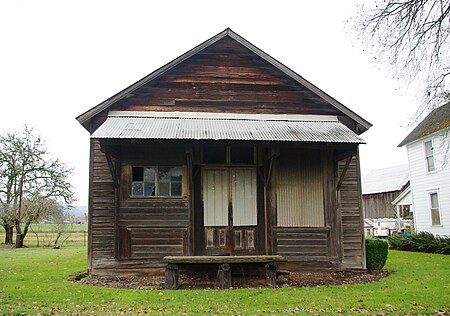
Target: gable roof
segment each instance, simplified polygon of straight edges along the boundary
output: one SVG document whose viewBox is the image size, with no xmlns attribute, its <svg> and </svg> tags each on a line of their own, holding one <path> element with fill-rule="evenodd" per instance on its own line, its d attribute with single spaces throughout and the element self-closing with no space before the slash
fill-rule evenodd
<svg viewBox="0 0 450 316">
<path fill-rule="evenodd" d="M 212 45 L 225 37 L 229 37 L 236 41 L 272 65 L 297 82 L 305 87 L 331 105 L 355 121 L 358 125 L 361 133 L 369 129 L 372 125 L 361 117 L 327 94 L 287 67 L 249 42 L 228 28 L 221 32 L 170 62 L 128 87 L 101 103 L 77 117 L 77 120 L 87 129 L 90 120 L 95 116 L 108 108 L 134 91 L 165 73 L 197 53 Z"/>
<path fill-rule="evenodd" d="M 416 140 L 448 127 L 450 127 L 450 102 L 440 107 L 435 109 L 424 118 L 413 130 L 397 147 L 401 147 Z"/>
<path fill-rule="evenodd" d="M 388 192 L 397 191 L 401 190 L 409 181 L 409 169 L 407 164 L 398 166 L 374 170 L 370 171 L 363 179 L 362 184 L 362 194 L 372 194 Z"/>
</svg>

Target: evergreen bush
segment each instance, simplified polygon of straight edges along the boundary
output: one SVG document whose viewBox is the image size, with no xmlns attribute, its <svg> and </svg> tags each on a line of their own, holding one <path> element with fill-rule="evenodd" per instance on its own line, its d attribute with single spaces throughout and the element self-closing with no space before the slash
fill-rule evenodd
<svg viewBox="0 0 450 316">
<path fill-rule="evenodd" d="M 435 253 L 446 254 L 450 254 L 450 236 L 435 236 L 428 232 L 421 232 L 417 234 L 407 235 L 394 235 L 388 237 L 389 244 L 391 249 L 395 249 L 400 250 L 418 252 Z"/>
<path fill-rule="evenodd" d="M 388 245 L 385 241 L 378 239 L 373 239 L 369 238 L 365 240 L 366 248 L 366 264 L 368 270 L 382 270 L 386 262 L 388 253 Z"/>
</svg>

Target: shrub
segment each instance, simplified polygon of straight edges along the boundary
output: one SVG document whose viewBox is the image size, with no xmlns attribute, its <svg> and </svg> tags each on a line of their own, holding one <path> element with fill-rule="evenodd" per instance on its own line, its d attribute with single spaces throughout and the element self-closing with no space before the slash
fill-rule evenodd
<svg viewBox="0 0 450 316">
<path fill-rule="evenodd" d="M 368 270 L 382 270 L 386 262 L 388 253 L 388 245 L 385 241 L 378 239 L 372 239 L 368 238 L 365 242 L 366 246 L 366 264 Z"/>
<path fill-rule="evenodd" d="M 397 235 L 389 236 L 388 239 L 391 249 L 395 249 L 399 250 L 419 252 L 434 253 L 446 254 L 450 254 L 450 236 L 435 236 L 428 232 L 421 232 L 421 233 L 409 235 Z"/>
</svg>

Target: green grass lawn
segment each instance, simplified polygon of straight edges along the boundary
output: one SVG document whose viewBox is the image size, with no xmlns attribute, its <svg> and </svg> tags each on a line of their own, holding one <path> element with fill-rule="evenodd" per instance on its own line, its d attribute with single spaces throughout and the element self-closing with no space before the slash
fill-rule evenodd
<svg viewBox="0 0 450 316">
<path fill-rule="evenodd" d="M 431 254 L 390 251 L 386 268 L 396 272 L 377 283 L 358 285 L 328 286 L 305 288 L 298 288 L 218 290 L 180 290 L 176 291 L 111 289 L 86 286 L 65 281 L 70 274 L 85 269 L 86 259 L 86 247 L 71 245 L 58 250 L 43 248 L 10 249 L 0 245 L 0 314 L 85 314 L 98 315 L 127 313 L 132 314 L 146 313 L 157 314 L 295 314 L 309 313 L 316 314 L 352 313 L 373 314 L 431 314 L 450 310 L 450 256 Z"/>
</svg>

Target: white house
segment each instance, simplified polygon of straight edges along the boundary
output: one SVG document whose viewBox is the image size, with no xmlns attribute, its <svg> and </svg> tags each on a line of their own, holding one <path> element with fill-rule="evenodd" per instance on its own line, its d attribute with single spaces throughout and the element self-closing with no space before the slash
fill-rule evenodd
<svg viewBox="0 0 450 316">
<path fill-rule="evenodd" d="M 427 231 L 437 235 L 450 235 L 450 102 L 434 110 L 400 143 L 399 147 L 406 146 L 407 149 L 413 209 L 414 215 L 414 224 L 417 232 Z"/>
</svg>

